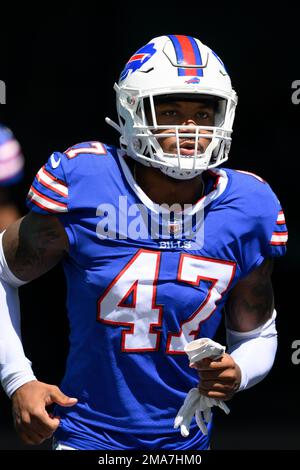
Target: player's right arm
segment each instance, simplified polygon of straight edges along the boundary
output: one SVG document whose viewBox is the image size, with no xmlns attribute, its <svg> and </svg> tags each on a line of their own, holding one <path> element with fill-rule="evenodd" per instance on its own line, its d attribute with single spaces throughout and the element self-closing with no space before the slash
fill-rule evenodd
<svg viewBox="0 0 300 470">
<path fill-rule="evenodd" d="M 64 228 L 56 216 L 50 215 L 43 215 L 31 212 L 30 213 L 10 226 L 5 232 L 3 236 L 3 248 L 5 257 L 9 267 L 13 274 L 22 281 L 30 281 L 40 276 L 48 271 L 54 266 L 67 254 L 69 247 L 68 238 Z"/>
<path fill-rule="evenodd" d="M 67 235 L 64 228 L 56 216 L 50 215 L 45 215 L 30 213 L 13 224 L 4 233 L 2 241 L 4 257 L 12 274 L 21 281 L 30 281 L 40 276 L 49 270 L 61 260 L 67 253 L 69 248 Z M 11 396 L 12 400 L 13 414 L 16 429 L 22 440 L 28 444 L 38 444 L 50 437 L 59 425 L 59 419 L 48 415 L 46 407 L 54 402 L 64 406 L 72 406 L 78 401 L 74 398 L 70 398 L 63 394 L 57 386 L 47 384 L 34 380 L 29 380 L 14 391 Z M 8 357 L 14 356 L 14 347 L 22 356 L 22 349 L 19 343 L 19 332 L 14 333 L 13 329 L 17 330 L 15 317 L 8 323 L 9 315 L 15 307 L 8 306 L 8 313 L 5 320 L 6 334 L 11 338 L 6 348 L 13 350 L 8 352 Z M 6 289 L 12 289 L 8 285 Z"/>
</svg>

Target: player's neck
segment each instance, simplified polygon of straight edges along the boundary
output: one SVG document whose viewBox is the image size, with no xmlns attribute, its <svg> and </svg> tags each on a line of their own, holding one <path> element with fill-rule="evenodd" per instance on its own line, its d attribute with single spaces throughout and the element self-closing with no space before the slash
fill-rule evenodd
<svg viewBox="0 0 300 470">
<path fill-rule="evenodd" d="M 204 190 L 204 184 L 201 175 L 189 180 L 179 180 L 166 176 L 158 169 L 151 167 L 147 167 L 141 164 L 135 162 L 133 169 L 133 174 L 137 182 L 142 189 L 152 201 L 158 204 L 167 204 L 170 206 L 177 203 L 182 205 L 187 204 L 194 204 L 202 197 Z"/>
</svg>

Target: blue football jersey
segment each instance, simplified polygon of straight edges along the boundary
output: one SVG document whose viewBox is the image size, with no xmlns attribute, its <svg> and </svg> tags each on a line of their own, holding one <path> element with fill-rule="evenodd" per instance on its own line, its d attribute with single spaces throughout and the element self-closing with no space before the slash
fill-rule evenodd
<svg viewBox="0 0 300 470">
<path fill-rule="evenodd" d="M 69 254 L 63 263 L 67 282 L 67 307 L 70 324 L 70 349 L 62 389 L 67 395 L 78 398 L 78 404 L 70 408 L 56 407 L 62 420 L 55 436 L 60 442 L 79 449 L 207 449 L 210 436 L 204 436 L 193 421 L 189 438 L 184 438 L 173 427 L 174 419 L 188 391 L 199 383 L 197 372 L 189 367 L 184 345 L 199 337 L 213 337 L 220 322 L 223 308 L 231 288 L 266 258 L 283 255 L 286 249 L 287 231 L 280 203 L 268 184 L 255 175 L 223 168 L 205 172 L 205 194 L 199 201 L 181 211 L 176 208 L 163 209 L 154 204 L 135 181 L 128 165 L 128 158 L 117 148 L 97 142 L 87 142 L 74 146 L 63 153 L 55 152 L 37 174 L 28 194 L 28 208 L 42 214 L 54 214 L 60 219 L 68 235 L 70 247 Z"/>
<path fill-rule="evenodd" d="M 22 176 L 23 172 L 24 161 L 20 146 L 10 129 L 0 125 L 0 185 L 3 186 L 9 185 L 18 182 Z"/>
</svg>

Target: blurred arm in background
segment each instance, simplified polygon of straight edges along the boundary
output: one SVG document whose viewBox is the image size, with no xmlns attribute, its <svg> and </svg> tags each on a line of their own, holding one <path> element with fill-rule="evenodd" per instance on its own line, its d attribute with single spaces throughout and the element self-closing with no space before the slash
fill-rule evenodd
<svg viewBox="0 0 300 470">
<path fill-rule="evenodd" d="M 11 201 L 8 187 L 20 181 L 23 175 L 24 159 L 20 145 L 13 135 L 12 131 L 0 124 L 0 232 L 20 217 L 19 211 L 15 204 Z"/>
</svg>

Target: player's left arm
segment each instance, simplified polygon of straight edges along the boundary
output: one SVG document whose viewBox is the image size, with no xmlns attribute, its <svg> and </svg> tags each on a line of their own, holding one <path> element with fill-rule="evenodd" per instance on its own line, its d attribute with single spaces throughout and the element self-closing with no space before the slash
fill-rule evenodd
<svg viewBox="0 0 300 470">
<path fill-rule="evenodd" d="M 227 327 L 232 330 L 243 332 L 254 330 L 267 321 L 272 315 L 274 308 L 274 300 L 271 276 L 274 262 L 272 258 L 268 258 L 259 267 L 255 269 L 245 278 L 238 282 L 231 292 L 226 305 L 226 313 Z"/>
<path fill-rule="evenodd" d="M 275 328 L 274 301 L 271 277 L 273 266 L 273 259 L 266 259 L 259 267 L 255 269 L 245 278 L 237 283 L 231 292 L 226 305 L 226 325 L 230 354 L 225 353 L 219 360 L 204 359 L 198 362 L 196 367 L 200 377 L 199 389 L 202 394 L 214 398 L 224 400 L 230 399 L 237 390 L 249 387 L 260 381 L 268 372 L 274 361 L 277 345 L 276 329 Z M 255 371 L 255 357 L 251 357 L 254 351 L 258 353 L 262 347 L 264 348 L 261 352 L 266 359 L 260 358 L 260 367 Z"/>
</svg>

